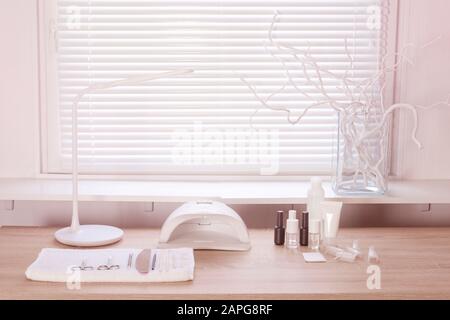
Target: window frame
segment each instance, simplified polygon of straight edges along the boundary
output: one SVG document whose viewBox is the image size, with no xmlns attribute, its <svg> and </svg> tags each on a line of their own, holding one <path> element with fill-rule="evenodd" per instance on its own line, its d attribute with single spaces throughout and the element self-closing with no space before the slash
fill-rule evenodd
<svg viewBox="0 0 450 320">
<path fill-rule="evenodd" d="M 56 31 L 55 22 L 57 15 L 57 0 L 37 0 L 38 16 L 39 57 L 40 89 L 40 168 L 39 177 L 65 177 L 71 173 L 62 171 L 62 161 L 58 160 L 61 149 L 57 139 L 59 132 L 59 117 L 57 79 L 57 68 L 56 49 L 58 40 Z M 146 172 L 134 172 L 130 174 L 105 173 L 97 174 L 82 174 L 88 178 L 123 179 L 132 179 L 137 177 L 152 180 L 158 180 L 162 178 L 169 180 L 180 180 L 180 176 L 186 180 L 196 180 L 203 181 L 220 179 L 225 181 L 242 180 L 301 180 L 310 178 L 314 173 L 307 173 L 303 174 L 284 172 L 276 175 L 236 174 L 208 174 L 196 175 L 192 173 L 187 173 L 182 175 L 160 174 L 150 174 Z M 397 37 L 399 25 L 398 0 L 389 0 L 389 20 L 387 30 L 394 30 L 387 33 L 386 48 L 388 56 L 387 65 L 393 65 L 396 61 L 394 53 L 397 49 Z M 386 74 L 386 88 L 383 96 L 385 105 L 394 104 L 395 97 L 396 72 Z M 398 118 L 394 115 L 389 131 L 388 164 L 388 171 L 391 175 L 391 164 L 394 151 L 392 149 L 395 138 L 392 136 L 399 133 L 393 129 Z M 330 175 L 319 174 L 325 178 L 330 178 Z"/>
</svg>

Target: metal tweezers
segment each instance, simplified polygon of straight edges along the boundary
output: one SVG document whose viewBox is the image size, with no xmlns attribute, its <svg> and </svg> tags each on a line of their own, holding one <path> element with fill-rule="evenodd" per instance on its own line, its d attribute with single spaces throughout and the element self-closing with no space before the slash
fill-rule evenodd
<svg viewBox="0 0 450 320">
<path fill-rule="evenodd" d="M 132 267 L 133 255 L 135 254 L 131 253 L 130 253 L 128 258 L 128 262 L 127 267 L 130 268 Z"/>
</svg>

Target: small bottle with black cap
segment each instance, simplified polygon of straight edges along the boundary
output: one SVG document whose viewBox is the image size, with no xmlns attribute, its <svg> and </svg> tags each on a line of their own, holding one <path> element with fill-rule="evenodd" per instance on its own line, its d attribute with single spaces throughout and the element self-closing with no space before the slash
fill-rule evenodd
<svg viewBox="0 0 450 320">
<path fill-rule="evenodd" d="M 308 246 L 309 230 L 308 232 L 309 224 L 309 212 L 307 211 L 303 211 L 302 214 L 301 218 L 300 237 L 300 245 L 303 246 Z"/>
<path fill-rule="evenodd" d="M 285 241 L 285 230 L 284 223 L 283 219 L 284 211 L 280 210 L 278 211 L 277 212 L 277 221 L 276 225 L 274 229 L 274 243 L 277 245 L 284 245 Z"/>
</svg>

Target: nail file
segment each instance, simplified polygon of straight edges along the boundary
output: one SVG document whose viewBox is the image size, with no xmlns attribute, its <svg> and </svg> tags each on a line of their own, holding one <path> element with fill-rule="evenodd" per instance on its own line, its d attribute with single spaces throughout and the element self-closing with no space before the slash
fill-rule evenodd
<svg viewBox="0 0 450 320">
<path fill-rule="evenodd" d="M 144 249 L 138 254 L 136 258 L 135 265 L 136 269 L 141 273 L 145 274 L 149 272 L 150 270 L 150 265 L 151 249 Z"/>
<path fill-rule="evenodd" d="M 155 267 L 157 254 L 156 251 L 153 256 L 151 270 L 155 270 Z"/>
<path fill-rule="evenodd" d="M 128 258 L 128 262 L 127 267 L 130 268 L 132 267 L 133 257 L 134 254 L 132 253 L 130 253 Z"/>
</svg>

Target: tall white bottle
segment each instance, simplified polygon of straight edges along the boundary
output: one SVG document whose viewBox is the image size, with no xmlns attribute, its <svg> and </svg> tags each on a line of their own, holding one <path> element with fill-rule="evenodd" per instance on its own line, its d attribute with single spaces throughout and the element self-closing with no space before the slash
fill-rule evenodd
<svg viewBox="0 0 450 320">
<path fill-rule="evenodd" d="M 322 222 L 323 218 L 322 215 L 322 211 L 321 204 L 324 199 L 325 192 L 322 186 L 322 181 L 320 177 L 311 177 L 311 184 L 307 194 L 308 199 L 307 200 L 307 210 L 309 213 L 309 228 L 311 231 L 312 227 L 311 222 L 315 220 Z M 321 231 L 321 239 L 323 233 Z"/>
</svg>

